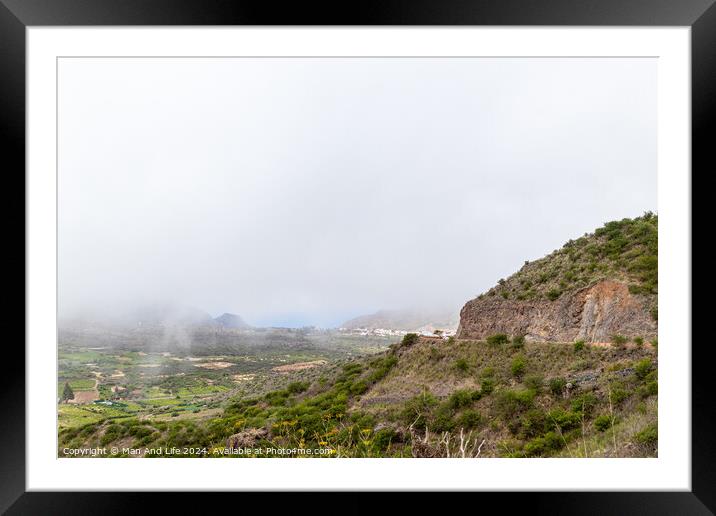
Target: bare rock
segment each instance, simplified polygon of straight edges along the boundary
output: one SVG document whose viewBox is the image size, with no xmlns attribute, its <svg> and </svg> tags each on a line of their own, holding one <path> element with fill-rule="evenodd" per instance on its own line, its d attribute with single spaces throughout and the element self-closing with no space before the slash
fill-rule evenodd
<svg viewBox="0 0 716 516">
<path fill-rule="evenodd" d="M 234 434 L 227 438 L 226 444 L 227 448 L 233 449 L 248 448 L 253 447 L 258 440 L 267 436 L 269 432 L 263 428 L 251 428 L 235 434 Z"/>
<path fill-rule="evenodd" d="M 602 280 L 588 287 L 564 294 L 556 301 L 540 300 L 509 300 L 492 297 L 470 300 L 461 311 L 457 339 L 483 339 L 498 332 L 510 335 L 524 335 L 527 340 L 546 342 L 568 342 L 580 340 L 591 343 L 608 343 L 612 335 L 617 334 L 630 338 L 638 336 L 648 340 L 657 336 L 657 324 L 650 315 L 647 300 L 631 294 L 626 283 L 612 280 Z"/>
</svg>

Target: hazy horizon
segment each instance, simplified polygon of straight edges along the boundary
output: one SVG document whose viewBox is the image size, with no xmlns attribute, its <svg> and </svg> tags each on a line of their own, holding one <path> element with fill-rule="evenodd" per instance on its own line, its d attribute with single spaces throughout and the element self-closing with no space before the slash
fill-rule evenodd
<svg viewBox="0 0 716 516">
<path fill-rule="evenodd" d="M 652 58 L 359 58 L 266 58 L 238 59 L 84 58 L 59 60 L 58 215 L 59 312 L 63 318 L 91 312 L 126 311 L 160 302 L 192 306 L 212 314 L 235 313 L 254 326 L 336 326 L 348 319 L 383 309 L 454 310 L 523 266 L 608 221 L 656 210 L 656 60 Z"/>
</svg>

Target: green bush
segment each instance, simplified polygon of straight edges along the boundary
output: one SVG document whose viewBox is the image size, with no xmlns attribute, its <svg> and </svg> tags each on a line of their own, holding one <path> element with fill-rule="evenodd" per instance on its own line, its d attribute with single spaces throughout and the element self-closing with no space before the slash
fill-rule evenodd
<svg viewBox="0 0 716 516">
<path fill-rule="evenodd" d="M 511 390 L 501 391 L 497 397 L 495 407 L 498 413 L 506 420 L 510 420 L 520 413 L 532 407 L 535 396 L 535 392 L 526 388 L 525 390 Z"/>
<path fill-rule="evenodd" d="M 509 337 L 503 333 L 499 333 L 497 334 L 491 335 L 487 337 L 487 343 L 495 346 L 508 344 L 510 341 Z"/>
<path fill-rule="evenodd" d="M 538 457 L 547 455 L 562 448 L 564 444 L 562 439 L 554 432 L 549 432 L 542 437 L 537 437 L 525 445 L 522 451 L 523 456 L 528 457 Z"/>
<path fill-rule="evenodd" d="M 401 346 L 410 346 L 414 344 L 418 341 L 419 337 L 419 335 L 415 333 L 407 333 L 403 338 L 401 342 Z"/>
<path fill-rule="evenodd" d="M 379 430 L 374 434 L 373 439 L 373 445 L 377 450 L 382 451 L 387 449 L 394 440 L 396 440 L 396 433 L 394 429 L 388 428 L 384 428 Z"/>
<path fill-rule="evenodd" d="M 581 423 L 581 415 L 572 411 L 566 411 L 561 408 L 556 408 L 548 413 L 548 418 L 553 424 L 558 426 L 561 431 L 567 431 L 578 427 Z"/>
<path fill-rule="evenodd" d="M 309 382 L 302 382 L 293 382 L 289 384 L 286 388 L 288 392 L 292 394 L 296 394 L 301 393 L 307 390 L 309 386 Z"/>
<path fill-rule="evenodd" d="M 634 435 L 634 440 L 638 443 L 643 445 L 652 446 L 656 445 L 658 441 L 658 430 L 657 425 L 654 423 L 649 425 L 644 429 Z"/>
<path fill-rule="evenodd" d="M 466 390 L 455 390 L 451 395 L 448 400 L 448 404 L 451 408 L 455 410 L 471 405 L 473 401 L 473 395 L 472 391 Z"/>
<path fill-rule="evenodd" d="M 374 361 L 370 364 L 375 368 L 372 372 L 368 377 L 368 382 L 375 383 L 384 378 L 397 363 L 398 359 L 393 355 L 389 355 L 383 358 Z"/>
<path fill-rule="evenodd" d="M 511 372 L 514 377 L 520 378 L 524 373 L 526 369 L 526 360 L 523 355 L 518 355 L 512 360 L 511 365 Z"/>
<path fill-rule="evenodd" d="M 466 359 L 462 358 L 461 358 L 457 360 L 456 361 L 454 365 L 455 369 L 459 371 L 464 373 L 468 371 L 469 369 L 469 364 Z"/>
<path fill-rule="evenodd" d="M 633 342 L 639 347 L 643 346 L 644 341 L 642 337 L 634 337 Z"/>
<path fill-rule="evenodd" d="M 399 416 L 402 421 L 408 425 L 415 423 L 416 428 L 424 427 L 427 423 L 427 418 L 433 409 L 438 403 L 436 398 L 430 393 L 425 393 L 414 397 L 407 401 L 400 412 Z"/>
<path fill-rule="evenodd" d="M 603 432 L 610 428 L 612 425 L 612 417 L 608 415 L 601 415 L 594 419 L 594 426 L 598 431 Z"/>
<path fill-rule="evenodd" d="M 572 400 L 571 407 L 572 411 L 579 414 L 584 414 L 585 417 L 590 415 L 593 410 L 597 404 L 597 399 L 594 394 L 587 392 L 589 393 L 584 393 L 576 397 Z"/>
<path fill-rule="evenodd" d="M 658 394 L 658 385 L 657 381 L 651 381 L 639 387 L 638 392 L 641 398 L 647 398 L 650 396 Z"/>
<path fill-rule="evenodd" d="M 551 301 L 553 301 L 559 298 L 561 294 L 561 291 L 557 289 L 550 289 L 547 293 L 547 298 Z"/>
<path fill-rule="evenodd" d="M 561 396 L 567 383 L 565 379 L 557 377 L 550 379 L 549 384 L 549 388 L 551 393 L 556 396 Z"/>
<path fill-rule="evenodd" d="M 485 396 L 491 394 L 494 390 L 495 384 L 495 380 L 491 377 L 487 377 L 482 379 L 481 384 L 481 395 Z"/>
<path fill-rule="evenodd" d="M 574 352 L 579 352 L 585 349 L 585 344 L 584 340 L 578 340 L 574 342 Z"/>
<path fill-rule="evenodd" d="M 519 419 L 520 425 L 519 431 L 522 438 L 532 438 L 544 433 L 547 428 L 548 422 L 547 418 L 542 410 L 535 408 L 526 411 Z"/>
<path fill-rule="evenodd" d="M 621 335 L 616 334 L 611 336 L 611 342 L 615 345 L 619 346 L 623 346 L 627 343 L 628 339 L 625 337 Z"/>
<path fill-rule="evenodd" d="M 476 410 L 471 409 L 467 409 L 462 412 L 458 418 L 457 422 L 460 427 L 467 429 L 478 427 L 482 420 L 482 415 Z"/>
<path fill-rule="evenodd" d="M 653 365 L 650 359 L 646 358 L 635 364 L 634 369 L 635 374 L 638 379 L 643 380 L 652 370 Z"/>
<path fill-rule="evenodd" d="M 367 391 L 368 390 L 368 386 L 366 382 L 362 380 L 359 381 L 354 383 L 353 383 L 350 388 L 350 393 L 353 395 L 360 395 Z"/>
<path fill-rule="evenodd" d="M 450 432 L 455 428 L 456 422 L 453 418 L 453 412 L 451 408 L 447 403 L 438 407 L 429 422 L 430 429 L 435 432 Z"/>
</svg>

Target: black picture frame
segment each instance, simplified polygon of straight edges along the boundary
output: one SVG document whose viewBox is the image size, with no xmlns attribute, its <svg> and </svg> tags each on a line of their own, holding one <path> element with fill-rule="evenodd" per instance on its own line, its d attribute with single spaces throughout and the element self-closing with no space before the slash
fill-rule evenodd
<svg viewBox="0 0 716 516">
<path fill-rule="evenodd" d="M 6 146 L 3 169 L 6 188 L 4 227 L 24 232 L 17 215 L 24 201 L 24 184 L 25 150 L 25 29 L 30 26 L 144 25 L 431 25 L 691 26 L 692 62 L 692 179 L 716 170 L 711 137 L 715 130 L 716 91 L 716 0 L 436 0 L 339 2 L 293 2 L 279 7 L 268 1 L 195 0 L 0 0 L 0 139 Z M 692 492 L 544 493 L 483 493 L 480 505 L 491 502 L 529 505 L 529 510 L 554 514 L 713 514 L 716 509 L 716 459 L 712 375 L 707 342 L 692 347 Z M 25 400 L 25 350 L 14 342 L 6 342 L 4 351 L 5 363 L 17 365 L 6 369 L 0 380 L 1 417 L 0 442 L 4 448 L 0 460 L 0 510 L 12 514 L 96 514 L 135 511 L 147 495 L 132 493 L 27 493 L 25 487 L 26 463 Z M 175 492 L 161 501 L 166 511 L 177 503 L 185 513 L 196 503 Z M 9 253 L 8 272 L 23 268 L 26 256 L 24 251 Z M 226 504 L 228 495 L 214 495 L 199 502 L 204 510 L 215 503 Z M 364 498 L 351 504 L 354 511 L 374 510 L 373 503 Z M 291 505 L 307 504 L 306 493 L 295 493 Z M 6 323 L 19 326 L 19 308 L 15 308 Z M 412 503 L 422 504 L 422 496 L 413 494 Z M 7 180 L 16 180 L 17 190 L 8 186 Z"/>
</svg>

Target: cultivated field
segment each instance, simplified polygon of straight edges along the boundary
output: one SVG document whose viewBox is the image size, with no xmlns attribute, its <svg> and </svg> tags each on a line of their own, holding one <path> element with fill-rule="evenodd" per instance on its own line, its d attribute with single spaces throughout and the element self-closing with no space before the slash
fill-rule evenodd
<svg viewBox="0 0 716 516">
<path fill-rule="evenodd" d="M 111 342 L 95 346 L 90 338 L 61 338 L 59 345 L 58 408 L 58 430 L 111 420 L 119 422 L 132 418 L 143 420 L 208 419 L 215 416 L 229 400 L 258 395 L 284 386 L 293 381 L 317 379 L 338 361 L 355 356 L 361 356 L 385 350 L 390 343 L 390 339 L 371 336 L 358 336 L 322 332 L 316 336 L 300 334 L 300 346 L 291 346 L 291 336 L 288 331 L 283 340 L 287 345 L 251 346 L 242 345 L 234 352 L 219 354 L 190 353 L 180 349 L 151 351 L 153 346 L 140 347 L 133 343 L 129 347 Z M 61 397 L 66 382 L 74 392 L 74 398 L 62 401 Z"/>
</svg>

